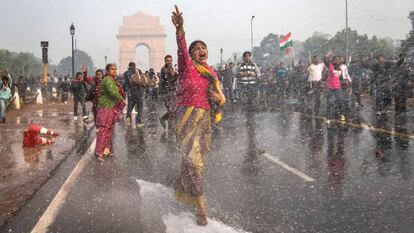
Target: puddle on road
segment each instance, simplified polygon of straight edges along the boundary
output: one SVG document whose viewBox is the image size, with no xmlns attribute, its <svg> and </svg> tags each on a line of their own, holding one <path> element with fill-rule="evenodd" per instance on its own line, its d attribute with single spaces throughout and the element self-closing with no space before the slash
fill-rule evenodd
<svg viewBox="0 0 414 233">
<path fill-rule="evenodd" d="M 62 112 L 50 111 L 39 110 L 32 112 L 27 115 L 29 117 L 55 117 L 68 116 L 73 115 L 73 112 Z"/>
<path fill-rule="evenodd" d="M 229 226 L 228 226 L 223 223 L 210 218 L 207 218 L 209 222 L 207 226 L 198 226 L 196 223 L 196 218 L 194 214 L 189 212 L 183 205 L 175 200 L 174 193 L 172 189 L 162 185 L 148 182 L 137 179 L 136 180 L 140 188 L 140 195 L 142 202 L 142 209 L 145 210 L 145 215 L 151 215 L 144 217 L 144 220 L 152 219 L 154 223 L 154 216 L 161 216 L 163 224 L 165 225 L 165 232 L 168 233 L 248 233 L 245 231 Z M 142 221 L 146 223 L 148 221 Z"/>
</svg>

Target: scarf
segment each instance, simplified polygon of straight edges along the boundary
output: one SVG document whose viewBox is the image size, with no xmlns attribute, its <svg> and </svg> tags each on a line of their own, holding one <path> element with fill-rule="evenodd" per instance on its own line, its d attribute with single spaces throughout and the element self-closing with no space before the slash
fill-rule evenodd
<svg viewBox="0 0 414 233">
<path fill-rule="evenodd" d="M 194 63 L 194 65 L 198 72 L 204 77 L 210 80 L 212 86 L 217 93 L 220 97 L 220 102 L 215 104 L 218 106 L 214 106 L 214 104 L 215 103 L 211 103 L 212 107 L 212 113 L 213 119 L 216 124 L 220 122 L 222 118 L 222 114 L 220 109 L 224 106 L 226 100 L 222 90 L 217 76 L 213 75 L 204 65 Z"/>
</svg>

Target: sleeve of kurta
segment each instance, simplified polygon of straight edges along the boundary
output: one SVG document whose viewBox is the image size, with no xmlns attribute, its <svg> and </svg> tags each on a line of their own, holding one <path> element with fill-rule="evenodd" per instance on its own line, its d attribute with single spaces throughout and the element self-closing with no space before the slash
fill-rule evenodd
<svg viewBox="0 0 414 233">
<path fill-rule="evenodd" d="M 122 101 L 123 99 L 122 95 L 119 92 L 118 86 L 115 83 L 111 78 L 104 78 L 102 82 L 102 89 L 107 93 L 116 101 Z"/>
<path fill-rule="evenodd" d="M 178 69 L 180 74 L 185 70 L 187 66 L 191 65 L 191 61 L 190 56 L 188 51 L 187 46 L 185 35 L 185 32 L 181 32 L 176 35 L 178 51 L 177 50 L 178 58 Z"/>
</svg>

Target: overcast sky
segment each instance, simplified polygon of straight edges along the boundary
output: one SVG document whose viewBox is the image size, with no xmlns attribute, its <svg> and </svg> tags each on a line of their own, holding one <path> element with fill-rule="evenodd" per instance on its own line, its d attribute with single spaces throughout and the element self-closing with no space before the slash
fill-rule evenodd
<svg viewBox="0 0 414 233">
<path fill-rule="evenodd" d="M 224 58 L 230 57 L 232 52 L 250 49 L 250 18 L 254 14 L 253 27 L 254 44 L 258 44 L 263 37 L 270 33 L 282 34 L 291 31 L 294 40 L 304 40 L 315 31 L 320 31 L 332 34 L 345 27 L 345 0 L 239 0 L 235 1 L 219 0 L 178 0 L 174 1 L 162 0 L 0 0 L 2 11 L 0 18 L 2 25 L 2 32 L 0 38 L 0 47 L 19 52 L 23 51 L 32 52 L 37 56 L 41 55 L 40 40 L 49 40 L 49 57 L 55 64 L 71 53 L 71 41 L 69 31 L 70 24 L 73 22 L 76 28 L 77 48 L 85 51 L 91 55 L 97 67 L 104 67 L 104 56 L 108 55 L 108 62 L 118 62 L 118 46 L 116 35 L 118 28 L 122 23 L 122 17 L 141 11 L 154 16 L 158 16 L 167 33 L 166 44 L 167 52 L 176 56 L 176 47 L 174 35 L 174 28 L 170 20 L 171 15 L 175 2 L 183 12 L 187 40 L 202 39 L 207 43 L 210 54 L 209 63 L 214 64 L 220 61 L 220 47 L 224 49 Z M 396 39 L 404 39 L 411 28 L 410 22 L 407 18 L 409 12 L 414 10 L 414 0 L 349 0 L 349 26 L 361 33 Z M 137 48 L 137 56 L 142 56 L 143 48 Z"/>
</svg>

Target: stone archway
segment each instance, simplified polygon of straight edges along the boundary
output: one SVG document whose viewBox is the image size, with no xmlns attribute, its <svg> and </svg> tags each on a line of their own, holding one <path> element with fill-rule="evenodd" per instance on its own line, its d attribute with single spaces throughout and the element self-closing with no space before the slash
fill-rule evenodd
<svg viewBox="0 0 414 233">
<path fill-rule="evenodd" d="M 159 23 L 159 17 L 150 16 L 142 12 L 138 12 L 131 16 L 127 16 L 123 17 L 123 23 L 119 28 L 117 37 L 119 44 L 119 73 L 125 72 L 128 66 L 128 63 L 135 60 L 135 48 L 139 45 L 144 45 L 149 48 L 149 56 L 150 60 L 149 63 L 150 67 L 154 68 L 156 72 L 159 71 L 164 64 L 165 48 L 165 41 L 166 35 L 164 27 Z"/>
</svg>

